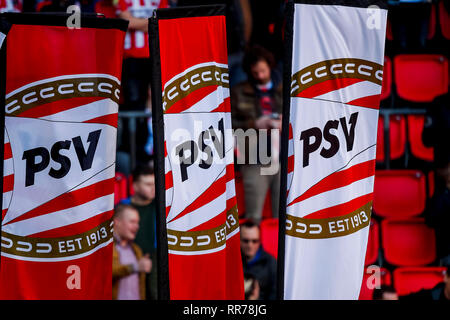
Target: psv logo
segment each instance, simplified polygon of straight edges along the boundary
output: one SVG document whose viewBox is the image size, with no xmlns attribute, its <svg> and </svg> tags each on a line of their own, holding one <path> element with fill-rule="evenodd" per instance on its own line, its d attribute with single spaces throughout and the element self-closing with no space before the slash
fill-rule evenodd
<svg viewBox="0 0 450 320">
<path fill-rule="evenodd" d="M 111 212 L 114 204 L 113 183 L 117 127 L 118 99 L 120 83 L 115 77 L 107 74 L 80 74 L 61 76 L 30 83 L 7 94 L 5 107 L 8 112 L 5 118 L 5 146 L 9 149 L 5 164 L 4 176 L 9 183 L 4 193 L 2 228 L 2 255 L 21 260 L 40 261 L 66 261 L 86 256 L 112 242 L 112 224 L 107 213 Z M 95 222 L 92 217 L 99 217 Z"/>
<path fill-rule="evenodd" d="M 22 159 L 26 161 L 26 173 L 25 186 L 27 187 L 35 184 L 35 175 L 40 172 L 44 171 L 50 164 L 50 159 L 51 159 L 61 166 L 58 170 L 52 165 L 48 171 L 48 175 L 55 179 L 60 179 L 65 177 L 71 169 L 74 152 L 82 171 L 90 169 L 94 158 L 101 132 L 101 130 L 95 130 L 97 131 L 90 132 L 87 141 L 90 145 L 86 148 L 80 136 L 73 137 L 71 140 L 64 140 L 55 142 L 49 151 L 46 147 L 39 147 L 24 151 Z M 67 150 L 71 151 L 72 161 L 71 157 L 61 154 L 62 150 Z"/>
</svg>

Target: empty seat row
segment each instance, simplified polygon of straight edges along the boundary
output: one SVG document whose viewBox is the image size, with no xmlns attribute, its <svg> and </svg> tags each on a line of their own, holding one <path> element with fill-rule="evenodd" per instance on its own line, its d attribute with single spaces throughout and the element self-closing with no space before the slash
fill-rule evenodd
<svg viewBox="0 0 450 320">
<path fill-rule="evenodd" d="M 392 115 L 389 120 L 389 133 L 390 155 L 390 160 L 395 160 L 400 158 L 405 155 L 406 145 L 408 143 L 412 156 L 418 159 L 430 162 L 434 161 L 434 152 L 433 147 L 428 147 L 424 145 L 422 138 L 422 134 L 424 127 L 425 115 L 407 115 L 406 117 L 402 115 Z M 376 158 L 378 162 L 383 162 L 385 159 L 385 154 L 384 116 L 380 116 L 378 122 Z"/>
<path fill-rule="evenodd" d="M 390 57 L 385 57 L 385 61 L 383 75 L 383 80 L 381 96 L 381 101 L 389 98 L 394 90 L 398 97 L 406 101 L 417 103 L 431 103 L 435 98 L 448 92 L 448 60 L 443 54 L 399 54 L 394 57 L 392 63 Z"/>
<path fill-rule="evenodd" d="M 425 208 L 427 199 L 426 182 L 426 178 L 425 174 L 418 170 L 377 170 L 375 174 L 373 208 L 374 213 L 381 218 L 401 218 L 418 216 L 422 214 Z"/>
<path fill-rule="evenodd" d="M 416 1 L 400 1 L 395 5 L 389 6 L 389 13 L 386 35 L 387 40 L 398 43 L 396 47 L 413 50 L 419 47 L 426 47 L 427 42 L 435 40 L 450 40 L 450 6 L 447 0 L 440 0 L 439 3 L 432 3 L 428 0 Z"/>
<path fill-rule="evenodd" d="M 364 273 L 359 299 L 362 300 L 372 300 L 374 289 L 382 285 L 393 286 L 397 293 L 400 297 L 417 292 L 423 289 L 431 289 L 439 283 L 443 281 L 445 276 L 446 268 L 442 267 L 401 267 L 394 269 L 392 275 L 387 269 L 374 266 L 369 266 Z"/>
</svg>

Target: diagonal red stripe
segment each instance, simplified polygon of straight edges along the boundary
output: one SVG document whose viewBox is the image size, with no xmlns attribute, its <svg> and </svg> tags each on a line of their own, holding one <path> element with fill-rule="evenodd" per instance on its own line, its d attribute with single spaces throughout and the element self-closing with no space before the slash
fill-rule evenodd
<svg viewBox="0 0 450 320">
<path fill-rule="evenodd" d="M 226 192 L 226 174 L 211 184 L 206 190 L 189 205 L 180 213 L 174 218 L 170 221 L 174 221 L 207 204 Z"/>
<path fill-rule="evenodd" d="M 213 92 L 217 89 L 218 85 L 212 85 L 214 86 L 209 86 L 198 89 L 191 93 L 189 95 L 172 105 L 165 113 L 179 113 L 185 111 L 204 98 L 209 94 Z"/>
<path fill-rule="evenodd" d="M 227 210 L 225 210 L 219 214 L 211 219 L 189 230 L 190 231 L 198 231 L 212 229 L 217 227 L 225 223 L 226 221 L 226 214 Z"/>
<path fill-rule="evenodd" d="M 29 235 L 29 237 L 44 238 L 55 238 L 64 237 L 68 235 L 74 235 L 82 233 L 92 229 L 104 222 L 112 218 L 114 210 L 109 211 L 105 212 L 92 217 L 80 222 L 57 228 Z M 78 245 L 75 242 L 74 245 Z"/>
<path fill-rule="evenodd" d="M 225 98 L 223 102 L 215 109 L 209 112 L 231 112 L 230 97 L 226 98 Z"/>
<path fill-rule="evenodd" d="M 109 125 L 113 127 L 117 128 L 118 120 L 118 114 L 116 113 L 112 114 L 110 114 L 102 116 L 85 121 L 83 122 L 85 123 L 89 123 L 104 124 Z"/>
<path fill-rule="evenodd" d="M 380 95 L 378 94 L 379 95 L 374 95 L 360 98 L 356 99 L 346 103 L 346 104 L 369 108 L 374 109 L 379 109 L 380 99 Z"/>
<path fill-rule="evenodd" d="M 365 195 L 351 200 L 345 203 L 340 204 L 335 206 L 320 210 L 307 215 L 303 218 L 312 219 L 320 219 L 327 218 L 336 217 L 348 214 L 360 208 L 369 202 L 373 200 L 373 192 Z"/>
<path fill-rule="evenodd" d="M 9 209 L 3 209 L 2 212 L 2 220 L 3 220 L 8 210 Z"/>
<path fill-rule="evenodd" d="M 288 157 L 288 161 L 287 172 L 289 173 L 293 171 L 294 171 L 294 155 L 292 155 Z"/>
<path fill-rule="evenodd" d="M 165 174 L 165 189 L 167 190 L 173 187 L 173 175 L 172 171 L 169 171 L 169 172 Z"/>
<path fill-rule="evenodd" d="M 14 184 L 14 174 L 10 174 L 12 175 L 4 176 L 3 179 L 3 193 L 5 193 L 13 190 Z"/>
<path fill-rule="evenodd" d="M 47 202 L 8 222 L 7 224 L 13 223 L 24 220 L 43 215 L 62 210 L 77 206 L 107 195 L 114 193 L 114 184 L 115 178 L 110 178 L 71 192 L 65 193 Z"/>
<path fill-rule="evenodd" d="M 333 173 L 326 177 L 310 188 L 290 203 L 287 205 L 290 206 L 296 203 L 304 200 L 321 193 L 345 186 L 357 181 L 374 175 L 375 171 L 375 159 L 360 163 L 355 165 L 345 170 L 338 171 Z"/>
<path fill-rule="evenodd" d="M 12 151 L 10 143 L 5 143 L 4 146 L 4 160 L 6 160 L 12 158 Z"/>
<path fill-rule="evenodd" d="M 289 140 L 293 139 L 293 130 L 292 125 L 293 124 L 289 123 L 289 138 L 288 138 Z"/>
<path fill-rule="evenodd" d="M 361 79 L 351 78 L 339 78 L 335 79 L 332 79 L 319 83 L 300 92 L 297 97 L 309 98 L 313 98 L 326 93 L 340 89 L 344 88 L 353 84 L 363 81 L 365 81 Z"/>
</svg>

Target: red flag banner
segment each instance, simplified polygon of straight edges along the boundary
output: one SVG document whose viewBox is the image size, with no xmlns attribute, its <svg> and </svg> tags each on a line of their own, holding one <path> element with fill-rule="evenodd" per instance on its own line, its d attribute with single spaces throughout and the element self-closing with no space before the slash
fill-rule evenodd
<svg viewBox="0 0 450 320">
<path fill-rule="evenodd" d="M 118 108 L 124 38 L 127 25 L 127 21 L 81 16 L 81 28 L 66 28 L 68 15 L 44 15 L 4 14 L 12 26 L 6 41 L 6 87 L 3 192 L 1 244 L 0 299 L 111 299 L 112 273 L 112 220 L 114 197 L 115 156 Z"/>
<path fill-rule="evenodd" d="M 209 6 L 197 8 L 160 9 L 150 23 L 151 54 L 153 69 L 153 92 L 162 92 L 154 95 L 153 112 L 158 171 L 162 177 L 164 189 L 156 192 L 161 220 L 166 230 L 168 258 L 168 272 L 170 299 L 243 299 L 243 275 L 240 248 L 239 227 L 234 179 L 233 154 L 233 139 L 231 129 L 230 96 L 228 74 L 225 18 L 222 7 Z M 158 270 L 163 272 L 161 265 Z"/>
</svg>

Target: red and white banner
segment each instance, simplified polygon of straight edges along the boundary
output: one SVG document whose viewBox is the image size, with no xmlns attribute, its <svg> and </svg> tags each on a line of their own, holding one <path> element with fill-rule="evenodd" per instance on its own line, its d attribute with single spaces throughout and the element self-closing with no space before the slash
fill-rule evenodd
<svg viewBox="0 0 450 320">
<path fill-rule="evenodd" d="M 150 38 L 157 37 L 159 52 L 151 52 L 150 56 L 160 60 L 162 100 L 160 105 L 154 105 L 154 116 L 161 113 L 163 124 L 154 129 L 164 133 L 164 160 L 165 203 L 161 207 L 160 214 L 164 215 L 167 232 L 170 299 L 243 299 L 243 275 L 240 251 L 239 227 L 235 189 L 233 161 L 233 138 L 231 129 L 230 96 L 228 73 L 225 18 L 220 7 L 158 10 L 154 22 L 159 30 L 157 34 L 150 33 Z M 161 147 L 156 140 L 155 148 Z M 156 109 L 163 107 L 163 113 Z"/>
<path fill-rule="evenodd" d="M 10 14 L 5 17 L 12 25 L 6 41 L 7 54 L 3 194 L 0 284 L 0 299 L 111 299 L 112 273 L 112 216 L 113 212 L 116 136 L 124 37 L 127 25 L 126 21 L 82 17 L 80 29 L 66 28 L 67 15 L 49 16 Z"/>
<path fill-rule="evenodd" d="M 378 7 L 379 1 L 356 0 L 352 1 L 317 1 L 307 0 L 290 3 L 292 40 L 291 75 L 284 84 L 290 88 L 289 96 L 285 96 L 286 102 L 290 103 L 290 109 L 283 119 L 290 122 L 285 127 L 289 129 L 285 137 L 285 159 L 287 200 L 285 210 L 284 266 L 283 299 L 357 299 L 362 281 L 372 206 L 375 166 L 378 111 L 383 73 L 384 47 L 387 11 Z"/>
</svg>

